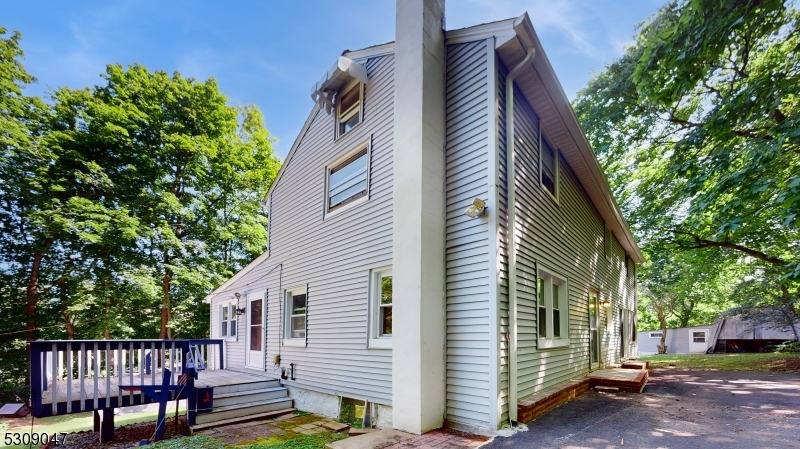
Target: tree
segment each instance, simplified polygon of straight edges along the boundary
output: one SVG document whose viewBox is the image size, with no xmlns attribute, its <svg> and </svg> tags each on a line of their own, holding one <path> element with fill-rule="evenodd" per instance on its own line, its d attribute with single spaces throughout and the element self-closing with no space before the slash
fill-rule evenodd
<svg viewBox="0 0 800 449">
<path fill-rule="evenodd" d="M 573 105 L 618 197 L 622 199 L 622 209 L 646 250 L 652 244 L 657 251 L 692 252 L 714 251 L 726 263 L 725 271 L 744 265 L 751 275 L 758 273 L 772 277 L 768 284 L 777 289 L 786 309 L 797 315 L 800 306 L 800 233 L 797 222 L 800 211 L 800 22 L 800 15 L 792 3 L 773 0 L 700 0 L 669 3 L 640 28 L 635 44 L 580 92 Z"/>
</svg>

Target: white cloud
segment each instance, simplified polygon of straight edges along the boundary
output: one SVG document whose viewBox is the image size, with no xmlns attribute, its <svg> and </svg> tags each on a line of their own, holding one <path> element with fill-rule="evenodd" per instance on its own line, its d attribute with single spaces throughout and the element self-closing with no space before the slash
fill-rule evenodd
<svg viewBox="0 0 800 449">
<path fill-rule="evenodd" d="M 585 31 L 587 27 L 587 22 L 590 18 L 586 7 L 580 7 L 572 0 L 526 0 L 522 1 L 514 0 L 458 0 L 448 3 L 447 11 L 447 29 L 455 29 L 470 26 L 477 24 L 517 17 L 527 11 L 535 28 L 538 33 L 557 33 L 567 38 L 576 52 L 597 58 L 599 53 L 597 46 L 593 44 L 593 40 Z"/>
</svg>

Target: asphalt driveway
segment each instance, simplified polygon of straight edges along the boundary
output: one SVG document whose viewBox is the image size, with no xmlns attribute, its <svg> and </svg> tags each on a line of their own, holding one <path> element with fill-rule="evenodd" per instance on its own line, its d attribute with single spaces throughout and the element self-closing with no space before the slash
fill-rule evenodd
<svg viewBox="0 0 800 449">
<path fill-rule="evenodd" d="M 538 448 L 681 448 L 738 448 L 745 449 L 768 448 L 800 448 L 800 375 L 750 372 L 689 371 L 671 369 L 650 371 L 650 380 L 643 394 L 616 393 L 612 394 L 599 393 L 591 390 L 578 398 L 553 410 L 542 417 L 528 424 L 528 429 L 506 438 L 499 437 L 481 449 Z"/>
</svg>

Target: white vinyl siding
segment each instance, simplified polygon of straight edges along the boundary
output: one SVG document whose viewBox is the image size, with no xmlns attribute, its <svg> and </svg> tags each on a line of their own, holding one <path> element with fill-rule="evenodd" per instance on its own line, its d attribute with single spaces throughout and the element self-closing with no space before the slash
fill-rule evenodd
<svg viewBox="0 0 800 449">
<path fill-rule="evenodd" d="M 625 252 L 611 233 L 610 238 L 611 262 L 605 262 L 604 223 L 569 165 L 560 156 L 557 163 L 558 201 L 540 185 L 539 158 L 540 127 L 555 153 L 571 139 L 543 86 L 534 84 L 524 86 L 536 92 L 536 97 L 531 99 L 540 107 L 535 112 L 517 86 L 515 90 L 515 108 L 517 220 L 519 241 L 517 290 L 518 294 L 518 371 L 517 375 L 518 395 L 520 399 L 541 390 L 584 375 L 590 370 L 588 301 L 590 289 L 602 290 L 602 297 L 610 299 L 613 305 L 611 309 L 601 307 L 599 319 L 600 358 L 601 366 L 618 362 L 619 344 L 617 317 L 608 313 L 621 307 L 634 310 L 634 278 L 625 278 Z M 548 348 L 537 347 L 538 323 L 538 307 L 536 295 L 537 269 L 544 266 L 567 278 L 569 346 Z M 507 234 L 505 226 L 501 225 L 503 246 L 501 250 L 502 277 L 500 311 L 500 330 L 501 352 L 507 353 L 508 307 Z M 498 101 L 500 184 L 506 186 L 505 147 L 505 79 L 508 70 L 499 63 L 497 88 Z M 503 420 L 507 420 L 508 360 L 504 355 L 501 359 L 500 382 Z M 500 215 L 506 217 L 506 194 L 504 190 L 501 194 Z"/>
<path fill-rule="evenodd" d="M 447 46 L 445 163 L 446 227 L 446 420 L 486 428 L 490 427 L 489 408 L 496 405 L 489 394 L 491 366 L 489 359 L 489 308 L 496 305 L 490 296 L 489 231 L 486 217 L 473 219 L 464 215 L 464 211 L 476 198 L 484 200 L 488 198 L 491 175 L 488 168 L 489 147 L 488 134 L 488 122 L 490 118 L 487 64 L 487 41 L 481 41 Z M 491 209 L 494 205 L 489 203 L 489 213 L 497 213 Z"/>
<path fill-rule="evenodd" d="M 366 400 L 391 406 L 392 384 L 392 351 L 367 348 L 368 322 L 369 273 L 374 267 L 392 266 L 392 234 L 393 56 L 389 55 L 358 61 L 367 67 L 369 81 L 364 86 L 363 122 L 334 141 L 336 117 L 319 110 L 311 117 L 307 131 L 300 136 L 296 148 L 284 163 L 282 174 L 270 194 L 270 256 L 227 288 L 233 291 L 268 290 L 266 360 L 271 361 L 275 355 L 281 354 L 280 368 L 267 363 L 267 373 L 278 377 L 281 367 L 287 368 L 294 362 L 296 380 L 284 381 L 289 386 Z M 324 206 L 326 199 L 326 167 L 371 137 L 369 197 L 355 207 L 344 208 L 326 216 Z M 284 290 L 307 284 L 307 347 L 281 346 L 285 309 Z M 244 366 L 243 355 L 240 362 L 228 365 L 234 368 Z"/>
</svg>

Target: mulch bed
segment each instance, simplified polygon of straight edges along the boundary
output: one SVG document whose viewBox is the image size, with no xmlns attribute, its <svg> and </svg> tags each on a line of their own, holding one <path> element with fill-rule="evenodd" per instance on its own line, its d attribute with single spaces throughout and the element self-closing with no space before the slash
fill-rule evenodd
<svg viewBox="0 0 800 449">
<path fill-rule="evenodd" d="M 777 360 L 769 364 L 769 367 L 771 371 L 779 372 L 800 373 L 800 357 L 795 357 L 793 358 L 788 358 Z"/>
<path fill-rule="evenodd" d="M 140 441 L 150 439 L 155 434 L 155 422 L 130 424 L 115 429 L 114 441 L 102 444 L 99 441 L 99 433 L 90 430 L 71 433 L 66 436 L 65 443 L 65 447 L 76 448 L 82 448 L 92 449 L 96 448 L 109 449 L 125 449 L 138 446 Z M 168 418 L 166 422 L 166 426 L 164 434 L 164 439 L 169 439 L 176 436 L 173 431 L 174 427 L 174 418 Z M 179 419 L 183 422 L 183 418 Z"/>
</svg>

